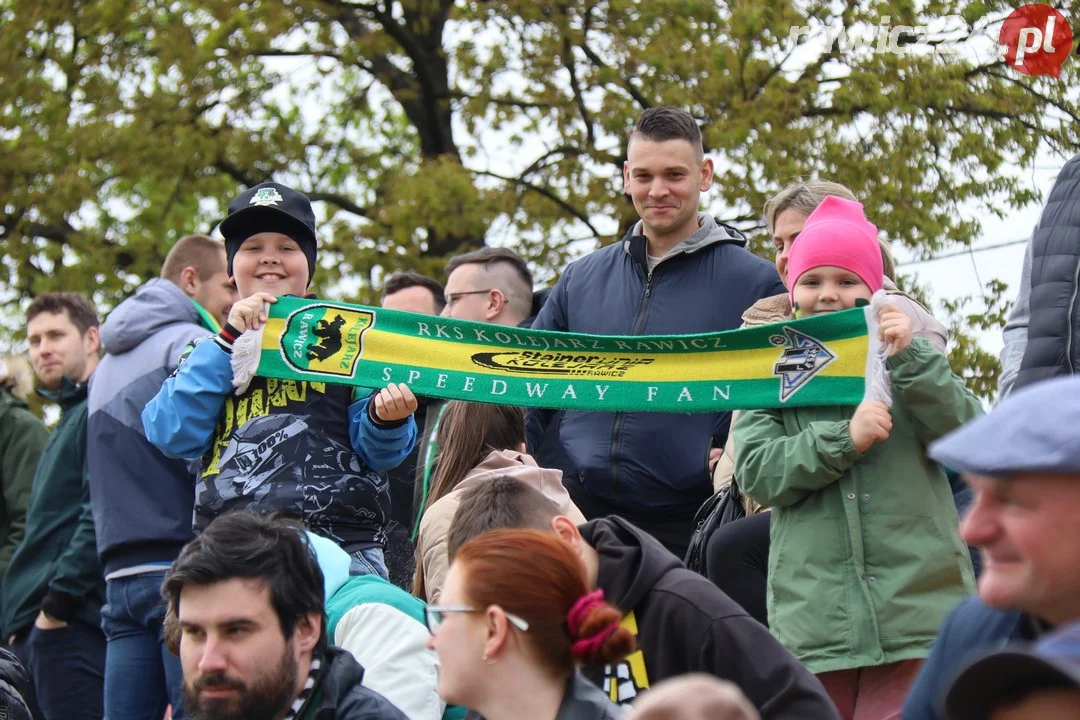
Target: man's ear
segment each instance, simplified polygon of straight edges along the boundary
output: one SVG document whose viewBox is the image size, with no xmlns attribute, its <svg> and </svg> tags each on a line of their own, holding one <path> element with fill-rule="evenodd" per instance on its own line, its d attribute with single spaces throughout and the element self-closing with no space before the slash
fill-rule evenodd
<svg viewBox="0 0 1080 720">
<path fill-rule="evenodd" d="M 628 161 L 624 161 L 623 168 L 623 190 L 624 194 L 629 194 L 628 187 L 630 183 L 630 167 Z"/>
<path fill-rule="evenodd" d="M 100 330 L 98 326 L 94 326 L 87 329 L 87 330 L 83 337 L 86 350 L 88 355 L 94 355 L 98 353 L 101 347 L 100 338 Z"/>
<path fill-rule="evenodd" d="M 710 188 L 713 181 L 714 173 L 714 164 L 712 158 L 705 157 L 702 164 L 700 191 L 704 192 Z"/>
<path fill-rule="evenodd" d="M 555 517 L 551 522 L 551 528 L 554 533 L 571 545 L 579 555 L 584 542 L 576 525 L 569 517 L 559 515 Z"/>
<path fill-rule="evenodd" d="M 177 284 L 184 293 L 190 297 L 194 297 L 198 290 L 199 284 L 198 272 L 194 266 L 188 266 L 182 269 L 178 278 Z"/>
<path fill-rule="evenodd" d="M 504 293 L 496 287 L 489 294 L 488 310 L 487 313 L 488 318 L 495 318 L 507 306 L 507 299 Z"/>
<path fill-rule="evenodd" d="M 323 619 L 321 615 L 317 613 L 308 613 L 298 619 L 294 627 L 293 638 L 296 644 L 297 651 L 305 652 L 312 652 L 318 643 L 322 629 L 322 623 Z"/>
</svg>

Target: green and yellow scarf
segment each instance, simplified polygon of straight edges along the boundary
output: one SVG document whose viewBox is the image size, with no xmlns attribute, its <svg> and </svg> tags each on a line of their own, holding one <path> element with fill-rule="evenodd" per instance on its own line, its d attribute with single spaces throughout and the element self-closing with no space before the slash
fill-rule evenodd
<svg viewBox="0 0 1080 720">
<path fill-rule="evenodd" d="M 876 314 L 883 297 L 865 307 L 783 323 L 709 334 L 653 336 L 596 336 L 498 326 L 322 300 L 283 297 L 269 307 L 268 323 L 236 340 L 233 355 L 234 385 L 243 390 L 253 376 L 347 384 L 371 389 L 398 382 L 407 383 L 416 394 L 435 398 L 586 411 L 641 411 L 692 413 L 795 406 L 856 405 L 865 398 L 889 399 L 882 344 L 878 341 Z"/>
</svg>

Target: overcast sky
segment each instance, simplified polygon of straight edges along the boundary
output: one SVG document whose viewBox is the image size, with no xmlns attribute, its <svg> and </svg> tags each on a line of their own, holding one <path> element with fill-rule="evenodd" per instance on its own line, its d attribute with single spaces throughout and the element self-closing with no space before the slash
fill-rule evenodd
<svg viewBox="0 0 1080 720">
<path fill-rule="evenodd" d="M 1039 156 L 1035 169 L 1025 174 L 1024 181 L 1037 190 L 1041 199 L 1040 203 L 1009 213 L 1002 219 L 980 213 L 975 208 L 969 211 L 973 216 L 977 215 L 983 226 L 982 236 L 973 245 L 977 252 L 938 260 L 905 265 L 899 269 L 903 274 L 915 276 L 921 284 L 927 286 L 935 298 L 952 298 L 980 294 L 983 286 L 996 277 L 1008 284 L 1010 301 L 1014 299 L 1019 283 L 1025 243 L 979 252 L 978 248 L 1029 239 L 1055 178 L 1068 157 L 1047 153 Z M 982 345 L 991 352 L 999 353 L 1003 343 L 999 332 L 983 334 L 980 338 Z"/>
</svg>

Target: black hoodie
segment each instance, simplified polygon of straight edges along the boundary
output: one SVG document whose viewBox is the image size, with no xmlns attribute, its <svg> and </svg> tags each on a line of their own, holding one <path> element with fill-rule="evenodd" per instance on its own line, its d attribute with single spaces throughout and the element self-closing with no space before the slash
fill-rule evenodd
<svg viewBox="0 0 1080 720">
<path fill-rule="evenodd" d="M 687 569 L 654 538 L 620 518 L 612 517 L 592 521 L 580 527 L 583 539 L 599 553 L 598 585 L 608 601 L 627 614 L 623 624 L 637 634 L 638 651 L 619 664 L 586 671 L 587 676 L 617 702 L 627 704 L 653 683 L 690 672 L 707 673 L 736 684 L 760 712 L 762 720 L 834 720 L 839 716 L 820 682 L 795 659 L 771 634 L 709 580 Z"/>
</svg>

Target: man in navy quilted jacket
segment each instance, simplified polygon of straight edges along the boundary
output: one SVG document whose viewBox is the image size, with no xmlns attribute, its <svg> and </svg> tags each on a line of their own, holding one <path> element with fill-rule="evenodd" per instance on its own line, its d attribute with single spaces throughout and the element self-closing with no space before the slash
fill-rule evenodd
<svg viewBox="0 0 1080 720">
<path fill-rule="evenodd" d="M 714 332 L 738 328 L 743 311 L 762 298 L 785 292 L 773 264 L 750 253 L 741 234 L 699 211 L 700 196 L 712 185 L 713 160 L 704 156 L 700 129 L 688 113 L 672 107 L 649 108 L 639 119 L 630 138 L 623 173 L 624 186 L 640 218 L 622 241 L 600 249 L 568 266 L 538 316 L 533 328 L 603 335 L 660 335 Z M 563 478 L 573 499 L 588 519 L 616 513 L 649 532 L 680 558 L 685 556 L 695 511 L 711 493 L 710 466 L 726 439 L 730 422 L 730 413 L 679 415 L 639 412 L 566 412 L 554 431 L 548 421 L 552 411 L 530 411 L 528 444 L 531 452 L 540 445 L 546 432 L 555 431 L 578 473 Z"/>
</svg>

